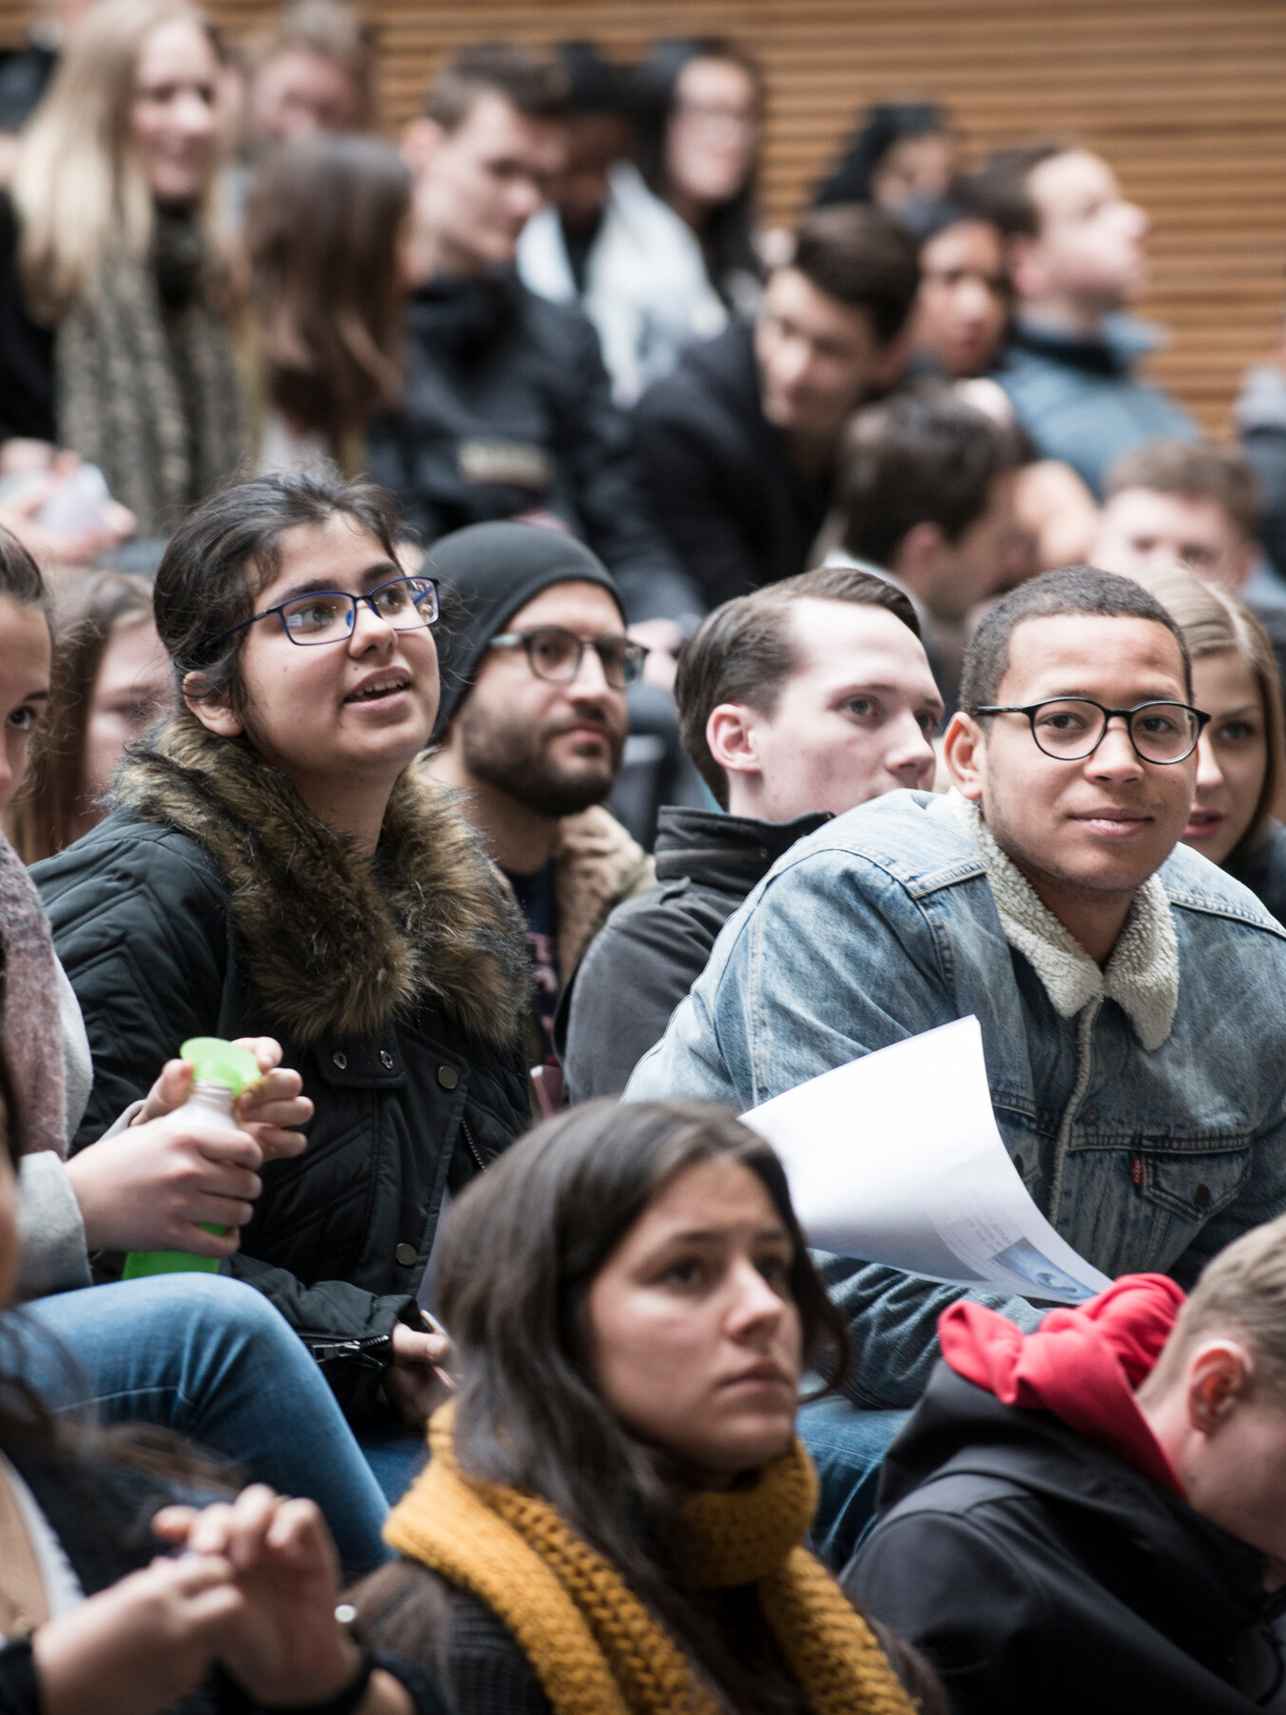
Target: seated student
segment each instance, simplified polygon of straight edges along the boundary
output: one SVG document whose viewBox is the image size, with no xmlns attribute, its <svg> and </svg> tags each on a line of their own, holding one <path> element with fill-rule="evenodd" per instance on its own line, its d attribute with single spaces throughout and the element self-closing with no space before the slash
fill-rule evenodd
<svg viewBox="0 0 1286 1715">
<path fill-rule="evenodd" d="M 589 320 L 573 305 L 551 302 L 522 285 L 513 266 L 524 223 L 545 203 L 566 159 L 566 88 L 554 62 L 506 44 L 493 43 L 462 50 L 441 68 L 426 97 L 423 115 L 406 127 L 402 150 L 413 176 L 411 219 L 403 247 L 410 294 L 404 387 L 398 406 L 374 418 L 369 437 L 369 469 L 396 495 L 404 515 L 427 542 L 469 524 L 545 514 L 588 544 L 616 578 L 631 620 L 650 625 L 649 646 L 678 647 L 678 622 L 695 611 L 695 595 L 647 511 L 627 417 L 614 405 L 596 334 Z"/>
<path fill-rule="evenodd" d="M 712 38 L 661 44 L 634 77 L 585 42 L 561 42 L 555 50 L 569 82 L 568 160 L 554 183 L 551 203 L 528 220 L 518 245 L 517 262 L 524 285 L 558 301 L 577 301 L 596 327 L 617 403 L 628 407 L 648 384 L 669 373 L 686 343 L 720 332 L 732 311 L 750 315 L 759 296 L 760 276 L 752 226 L 752 198 L 762 100 L 758 67 L 730 43 Z"/>
<path fill-rule="evenodd" d="M 999 221 L 1011 235 L 1009 263 L 1015 310 L 996 374 L 1040 457 L 1069 463 L 1098 496 L 1117 457 L 1153 438 L 1195 436 L 1195 427 L 1184 411 L 1161 389 L 1140 379 L 1135 370 L 1159 343 L 1155 331 L 1122 313 L 1141 296 L 1146 282 L 1147 214 L 1125 198 L 1108 163 L 1087 149 L 1051 142 L 999 152 L 978 175 Z"/>
<path fill-rule="evenodd" d="M 350 133 L 374 130 L 377 118 L 375 34 L 343 0 L 291 0 L 280 11 L 271 30 L 250 41 L 247 58 L 253 69 L 246 93 L 246 147 L 253 156 L 272 146 L 321 132 Z"/>
<path fill-rule="evenodd" d="M 533 987 L 530 1051 L 535 1065 L 550 1059 L 554 1018 L 563 984 L 613 906 L 651 884 L 653 864 L 604 806 L 620 767 L 627 726 L 626 690 L 640 678 L 646 650 L 628 637 L 620 597 L 611 576 L 590 551 L 559 530 L 496 522 L 453 533 L 435 545 L 427 563 L 442 582 L 448 617 L 442 654 L 443 689 L 435 732 L 437 747 L 421 766 L 424 776 L 461 791 L 461 803 L 517 897 L 527 925 Z"/>
<path fill-rule="evenodd" d="M 560 1010 L 560 1049 L 571 1099 L 620 1093 L 639 1057 L 659 1039 L 673 1010 L 704 967 L 722 925 L 782 854 L 827 818 L 888 790 L 930 786 L 935 765 L 932 741 L 943 712 L 910 601 L 883 578 L 842 566 L 805 573 L 725 604 L 710 615 L 684 649 L 675 686 L 685 746 L 721 809 L 663 809 L 656 843 L 657 886 L 618 907 L 589 946 Z"/>
<path fill-rule="evenodd" d="M 1286 1210 L 1286 1024 L 1277 1000 L 1286 985 L 1286 932 L 1250 893 L 1178 842 L 1190 817 L 1204 715 L 1194 708 L 1187 646 L 1169 613 L 1133 581 L 1089 568 L 1068 568 L 1025 583 L 990 608 L 968 646 L 960 700 L 942 747 L 954 790 L 941 797 L 895 792 L 851 811 L 791 850 L 726 927 L 710 963 L 626 1088 L 630 1100 L 666 1095 L 723 1100 L 742 1111 L 833 1067 L 970 1013 L 978 1017 L 998 1130 L 1030 1196 L 1063 1238 L 1106 1275 L 1153 1269 L 1190 1283 L 1206 1260 L 1241 1232 Z M 831 1551 L 850 1550 L 872 1498 L 869 1478 L 897 1424 L 891 1409 L 915 1404 L 929 1378 L 940 1311 L 964 1293 L 878 1266 L 833 1258 L 825 1272 L 862 1356 L 846 1401 L 809 1407 L 801 1428 L 821 1462 Z M 1040 1316 L 1027 1300 L 989 1300 L 1024 1328 Z"/>
<path fill-rule="evenodd" d="M 1256 487 L 1253 471 L 1236 447 L 1209 441 L 1155 440 L 1125 455 L 1109 470 L 1094 562 L 1129 576 L 1149 567 L 1167 567 L 1179 560 L 1198 575 L 1242 598 L 1255 566 Z"/>
<path fill-rule="evenodd" d="M 4 1093 L 0 1151 L 0 1320 L 7 1359 L 0 1377 L 0 1705 L 8 1715 L 145 1715 L 177 1708 L 240 1715 L 286 1707 L 301 1715 L 412 1715 L 442 1708 L 424 1671 L 374 1659 L 336 1620 L 339 1564 L 322 1516 L 311 1501 L 282 1499 L 261 1484 L 198 1509 L 178 1502 L 218 1481 L 214 1473 L 178 1463 L 181 1444 L 173 1445 L 174 1478 L 161 1476 L 157 1448 L 131 1461 L 128 1440 L 75 1431 L 50 1413 L 21 1366 L 25 1318 L 8 1309 L 20 1260 L 15 1172 L 24 1117 L 7 1078 L 0 1078 Z M 4 927 L 11 943 L 16 925 L 9 916 Z M 177 1553 L 157 1558 L 166 1543 Z"/>
<path fill-rule="evenodd" d="M 274 1486 L 310 1496 L 322 1506 L 347 1566 L 355 1573 L 379 1562 L 382 1499 L 315 1364 L 263 1297 L 232 1281 L 194 1273 L 90 1287 L 89 1252 L 102 1248 L 178 1249 L 218 1258 L 236 1249 L 238 1229 L 250 1218 L 263 1157 L 297 1154 L 304 1142 L 295 1129 L 313 1112 L 296 1073 L 280 1067 L 280 1046 L 265 1038 L 251 1042 L 266 1076 L 237 1106 L 243 1136 L 214 1138 L 198 1121 L 178 1131 L 152 1123 L 187 1097 L 191 1073 L 179 1062 L 170 1063 L 128 1127 L 119 1124 L 91 1151 L 65 1163 L 67 1133 L 77 1128 L 89 1094 L 90 1053 L 78 1007 L 54 954 L 32 885 L 13 850 L 0 839 L 0 969 L 4 970 L 2 1055 L 7 1067 L 11 1133 L 21 1144 L 17 1218 L 22 1240 L 16 1290 L 34 1334 L 29 1375 L 49 1405 L 65 1411 L 90 1405 L 98 1418 L 172 1427 Z M 50 699 L 50 631 L 45 590 L 39 572 L 19 543 L 0 534 L 0 813 L 22 787 L 29 751 Z M 212 1233 L 198 1223 L 210 1218 L 228 1232 Z"/>
<path fill-rule="evenodd" d="M 966 178 L 951 185 L 940 200 L 910 202 L 900 211 L 902 220 L 915 235 L 919 246 L 920 283 L 911 330 L 912 359 L 958 380 L 982 376 L 989 371 L 1006 334 L 1011 296 L 1004 236 L 992 213 Z"/>
<path fill-rule="evenodd" d="M 831 504 L 842 431 L 853 410 L 897 380 L 907 356 L 902 336 L 920 281 L 912 239 L 893 218 L 870 209 L 836 208 L 809 214 L 797 230 L 791 259 L 770 277 L 754 325 L 735 323 L 714 339 L 689 348 L 672 374 L 646 391 L 633 412 L 644 481 L 654 515 L 708 610 L 755 587 L 808 570 L 810 551 Z"/>
<path fill-rule="evenodd" d="M 153 1067 L 191 1034 L 276 1034 L 317 1103 L 307 1153 L 297 1161 L 265 1164 L 262 1192 L 227 1269 L 262 1289 L 321 1358 L 392 1489 L 419 1449 L 395 1422 L 418 1420 L 443 1342 L 426 1330 L 419 1302 L 443 1201 L 521 1131 L 530 1110 L 522 1042 L 526 964 L 518 917 L 467 824 L 444 792 L 407 772 L 431 733 L 438 705 L 435 584 L 401 572 L 386 498 L 375 489 L 299 474 L 240 483 L 198 508 L 173 536 L 155 580 L 155 617 L 185 704 L 118 775 L 112 816 L 35 872 L 94 1047 L 94 1088 L 76 1142 L 91 1157 L 104 1122 L 148 1089 Z"/>
<path fill-rule="evenodd" d="M 173 710 L 175 696 L 172 675 L 153 622 L 150 583 L 136 575 L 110 571 L 87 574 L 77 571 L 54 581 L 55 654 L 49 701 L 33 734 L 31 770 L 23 790 L 14 797 L 12 813 L 14 843 L 28 864 L 52 855 L 93 827 L 104 813 L 103 799 L 126 745 L 138 739 L 149 726 Z"/>
<path fill-rule="evenodd" d="M 843 1580 L 856 1599 L 922 1649 L 941 1673 L 954 1715 L 1012 1715 L 1092 1709 L 1111 1715 L 1166 1709 L 1237 1715 L 1278 1706 L 1284 1664 L 1273 1628 L 1286 1571 L 1286 1511 L 1281 1450 L 1286 1443 L 1286 1219 L 1245 1234 L 1208 1264 L 1187 1303 L 1172 1282 L 1156 1276 L 1127 1277 L 1080 1309 L 1052 1311 L 1035 1332 L 1025 1332 L 978 1304 L 956 1304 L 940 1320 L 942 1353 L 926 1394 L 886 1462 L 879 1519 Z"/>
<path fill-rule="evenodd" d="M 869 202 L 898 213 L 910 198 L 937 198 L 946 192 L 958 162 L 960 139 L 948 111 L 934 102 L 875 102 L 861 116 L 860 123 L 841 146 L 838 160 L 813 192 L 813 207 Z"/>
<path fill-rule="evenodd" d="M 911 597 L 919 618 L 929 659 L 949 709 L 955 709 L 968 616 L 982 600 L 1021 578 L 1027 569 L 1025 546 L 1016 518 L 1016 486 L 1024 455 L 1020 437 L 946 387 L 929 384 L 862 411 L 846 429 L 838 461 L 833 510 L 823 535 L 833 561 L 873 564 Z"/>
<path fill-rule="evenodd" d="M 813 1472 L 794 1434 L 798 1383 L 810 1364 L 828 1378 L 844 1350 L 843 1330 L 809 1260 L 776 1154 L 730 1116 L 702 1105 L 596 1103 L 542 1124 L 463 1196 L 450 1216 L 441 1259 L 441 1304 L 454 1338 L 457 1397 L 431 1420 L 431 1463 L 390 1519 L 387 1539 L 403 1556 L 353 1594 L 366 1635 L 435 1669 L 454 1708 L 546 1715 L 615 1710 L 635 1715 L 796 1710 L 852 1715 L 905 1715 L 937 1708 L 931 1676 L 916 1674 L 913 1697 L 899 1682 L 880 1641 L 804 1545 L 815 1495 Z"/>
<path fill-rule="evenodd" d="M 1286 738 L 1281 687 L 1269 637 L 1252 612 L 1224 589 L 1208 583 L 1180 565 L 1142 568 L 1132 576 L 1164 606 L 1179 626 L 1192 658 L 1194 701 L 1211 717 L 1199 740 L 1195 796 L 1182 839 L 1252 890 L 1279 921 L 1286 922 L 1286 833 L 1280 820 L 1286 783 Z"/>
</svg>

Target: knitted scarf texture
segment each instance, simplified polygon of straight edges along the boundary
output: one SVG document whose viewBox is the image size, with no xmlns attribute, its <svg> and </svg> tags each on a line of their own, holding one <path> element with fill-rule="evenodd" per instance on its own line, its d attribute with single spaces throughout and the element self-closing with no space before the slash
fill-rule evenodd
<svg viewBox="0 0 1286 1715">
<path fill-rule="evenodd" d="M 15 1127 L 22 1153 L 51 1149 L 65 1154 L 65 1126 L 62 1033 L 58 997 L 58 975 L 49 928 L 38 895 L 26 869 L 8 841 L 0 837 L 0 984 L 3 996 L 2 1040 L 4 1088 L 0 1090 L 0 1109 L 6 1089 L 14 1111 L 4 1117 L 8 1126 Z"/>
<path fill-rule="evenodd" d="M 699 1680 L 687 1656 L 606 1561 L 543 1500 L 501 1485 L 463 1477 L 453 1453 L 454 1405 L 447 1405 L 431 1419 L 429 1465 L 390 1516 L 384 1535 L 391 1546 L 479 1598 L 502 1620 L 526 1655 L 557 1715 L 721 1715 L 723 1705 Z M 914 1715 L 915 1705 L 894 1674 L 874 1634 L 813 1555 L 801 1545 L 817 1499 L 816 1477 L 800 1444 L 766 1468 L 752 1488 L 696 1494 L 681 1510 L 681 1561 L 694 1588 L 726 1589 L 754 1583 L 765 1618 L 815 1715 Z"/>
<path fill-rule="evenodd" d="M 102 469 L 113 497 L 136 514 L 140 537 L 168 535 L 188 508 L 234 476 L 245 449 L 244 409 L 227 322 L 210 301 L 196 222 L 160 215 L 151 254 L 139 259 L 119 248 L 105 256 L 88 288 L 60 320 L 56 336 L 57 410 L 61 441 Z"/>
</svg>

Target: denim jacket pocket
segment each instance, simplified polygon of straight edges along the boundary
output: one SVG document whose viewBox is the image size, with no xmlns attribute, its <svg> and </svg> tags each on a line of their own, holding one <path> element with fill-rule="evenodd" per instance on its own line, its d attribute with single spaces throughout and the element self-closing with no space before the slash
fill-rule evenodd
<svg viewBox="0 0 1286 1715">
<path fill-rule="evenodd" d="M 1236 1200 L 1250 1172 L 1252 1153 L 1248 1143 L 1229 1144 L 1227 1148 L 1192 1147 L 1185 1149 L 1151 1147 L 1147 1138 L 1139 1137 L 1130 1148 L 1123 1166 L 1134 1194 L 1135 1219 L 1126 1224 L 1134 1230 L 1132 1248 L 1140 1259 L 1124 1261 L 1124 1267 L 1170 1270 L 1204 1227 Z"/>
</svg>

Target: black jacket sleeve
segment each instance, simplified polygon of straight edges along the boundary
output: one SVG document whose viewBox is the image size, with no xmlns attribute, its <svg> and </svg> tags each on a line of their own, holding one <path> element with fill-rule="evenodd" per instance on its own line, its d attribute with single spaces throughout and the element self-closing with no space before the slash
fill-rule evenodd
<svg viewBox="0 0 1286 1715">
<path fill-rule="evenodd" d="M 589 945 L 578 966 L 565 999 L 565 1011 L 559 1021 L 559 1048 L 572 1102 L 620 1094 L 639 1059 L 664 1035 L 671 1014 L 705 967 L 711 945 L 678 910 L 667 908 L 654 892 L 619 906 Z"/>
<path fill-rule="evenodd" d="M 642 488 L 630 418 L 614 403 L 596 332 L 587 317 L 567 311 L 569 352 L 562 402 L 561 445 L 585 540 L 615 576 L 631 621 L 665 616 L 680 623 L 694 621 L 705 611 L 698 590 L 680 566 L 649 512 Z"/>
<path fill-rule="evenodd" d="M 93 1057 L 94 1081 L 90 1102 L 72 1148 L 90 1147 L 130 1103 L 146 1095 L 165 1061 L 192 1035 L 246 1035 L 238 1016 L 238 996 L 227 972 L 235 950 L 226 898 L 218 879 L 191 840 L 164 829 L 127 824 L 118 837 L 90 837 L 33 871 L 52 924 L 55 945 L 82 1010 Z M 413 1299 L 403 1294 L 373 1294 L 345 1282 L 323 1280 L 307 1285 L 287 1271 L 238 1252 L 226 1266 L 231 1274 L 258 1287 L 308 1343 L 366 1342 L 347 1356 L 366 1374 L 389 1363 L 388 1340 L 397 1320 L 419 1326 Z M 369 1404 L 370 1388 L 361 1388 L 361 1399 Z"/>
<path fill-rule="evenodd" d="M 679 563 L 698 591 L 703 612 L 755 587 L 762 578 L 742 528 L 739 509 L 727 491 L 728 478 L 713 446 L 709 430 L 689 398 L 690 385 L 681 372 L 658 382 L 644 394 L 634 411 L 634 424 L 645 497 Z"/>
</svg>

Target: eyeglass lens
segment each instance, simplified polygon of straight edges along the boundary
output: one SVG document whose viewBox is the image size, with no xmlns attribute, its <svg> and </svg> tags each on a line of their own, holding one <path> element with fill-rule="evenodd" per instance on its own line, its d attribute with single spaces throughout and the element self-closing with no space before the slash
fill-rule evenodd
<svg viewBox="0 0 1286 1715">
<path fill-rule="evenodd" d="M 1074 700 L 1042 702 L 1032 713 L 1032 728 L 1038 745 L 1047 755 L 1072 761 L 1089 755 L 1101 741 L 1108 721 L 1105 711 L 1093 702 Z M 1182 760 L 1195 746 L 1199 725 L 1192 710 L 1180 703 L 1155 702 L 1132 711 L 1127 718 L 1130 737 L 1137 753 L 1146 760 L 1163 763 Z"/>
<path fill-rule="evenodd" d="M 645 653 L 640 646 L 623 637 L 600 638 L 587 642 L 572 633 L 558 627 L 536 629 L 526 634 L 523 640 L 532 669 L 537 675 L 556 682 L 571 682 L 577 677 L 586 646 L 593 648 L 600 661 L 605 679 L 611 688 L 622 689 L 638 678 Z"/>
<path fill-rule="evenodd" d="M 342 640 L 352 635 L 356 620 L 356 607 L 359 600 L 367 601 L 382 620 L 394 630 L 412 630 L 432 625 L 438 617 L 437 589 L 431 579 L 409 577 L 391 581 L 358 598 L 343 592 L 312 592 L 282 605 L 279 611 L 288 634 L 294 642 L 305 644 L 320 644 Z"/>
</svg>

